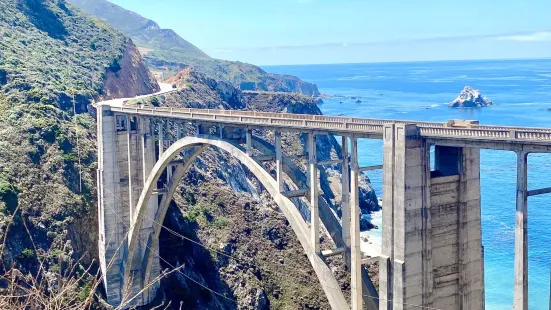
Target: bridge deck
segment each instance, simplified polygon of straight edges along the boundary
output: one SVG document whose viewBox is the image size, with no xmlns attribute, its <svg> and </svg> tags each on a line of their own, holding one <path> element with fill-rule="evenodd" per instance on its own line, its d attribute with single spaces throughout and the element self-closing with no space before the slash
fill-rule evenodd
<svg viewBox="0 0 551 310">
<path fill-rule="evenodd" d="M 475 142 L 469 146 L 485 148 L 497 148 L 492 145 L 498 143 L 502 144 L 498 149 L 516 149 L 520 145 L 534 145 L 538 151 L 551 152 L 551 128 L 541 128 L 498 126 L 471 124 L 464 126 L 454 126 L 449 123 L 428 122 L 382 119 L 354 118 L 349 117 L 299 114 L 229 110 L 202 109 L 186 108 L 146 108 L 116 105 L 111 105 L 111 111 L 127 114 L 188 120 L 216 123 L 222 123 L 230 125 L 248 126 L 252 128 L 285 128 L 289 130 L 306 131 L 314 130 L 323 133 L 345 134 L 368 138 L 382 138 L 384 125 L 389 123 L 400 124 L 416 124 L 419 128 L 419 134 L 423 137 L 430 138 L 434 141 L 449 140 L 458 141 L 458 143 Z"/>
</svg>

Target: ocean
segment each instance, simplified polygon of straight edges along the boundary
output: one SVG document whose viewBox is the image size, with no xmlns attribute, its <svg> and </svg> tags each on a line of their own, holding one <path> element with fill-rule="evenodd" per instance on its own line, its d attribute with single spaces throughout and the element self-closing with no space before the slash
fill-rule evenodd
<svg viewBox="0 0 551 310">
<path fill-rule="evenodd" d="M 481 124 L 545 127 L 551 127 L 551 91 L 551 60 L 461 61 L 357 64 L 288 66 L 271 66 L 263 68 L 269 72 L 296 75 L 307 81 L 316 83 L 322 93 L 335 96 L 324 100 L 320 107 L 324 114 L 372 118 L 379 118 L 442 122 L 453 119 L 479 120 Z M 481 176 L 483 243 L 485 251 L 485 284 L 486 310 L 512 309 L 514 276 L 514 236 L 516 181 L 516 155 L 512 152 L 488 150 L 481 150 Z M 548 309 L 549 297 L 551 257 L 551 195 L 529 197 L 528 205 L 529 279 L 529 299 L 530 309 Z M 551 155 L 533 154 L 529 156 L 529 189 L 551 187 Z M 454 109 L 447 106 L 466 85 L 472 86 L 494 102 L 495 106 L 479 109 Z M 382 164 L 382 141 L 362 139 L 359 144 L 361 166 Z M 378 197 L 382 197 L 381 171 L 368 173 Z M 372 230 L 369 235 L 380 239 L 380 230 Z M 373 221 L 380 224 L 380 214 L 373 214 Z M 357 97 L 362 103 L 358 103 L 352 97 Z"/>
</svg>

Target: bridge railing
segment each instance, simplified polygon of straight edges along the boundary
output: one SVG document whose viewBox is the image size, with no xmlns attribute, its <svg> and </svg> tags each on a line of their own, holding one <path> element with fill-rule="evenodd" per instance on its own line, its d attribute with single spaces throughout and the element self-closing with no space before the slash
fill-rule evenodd
<svg viewBox="0 0 551 310">
<path fill-rule="evenodd" d="M 546 132 L 542 129 L 539 128 L 535 130 L 528 128 L 508 127 L 495 127 L 485 126 L 485 128 L 475 127 L 477 128 L 440 128 L 420 127 L 420 135 L 423 136 L 431 137 L 476 138 L 481 138 L 479 139 L 487 138 L 495 140 L 501 139 L 508 140 L 514 139 L 515 140 L 540 141 L 551 141 L 551 131 Z"/>
<path fill-rule="evenodd" d="M 384 124 L 390 123 L 399 124 L 416 124 L 420 129 L 420 136 L 504 140 L 514 139 L 524 141 L 551 141 L 551 129 L 507 126 L 493 126 L 473 124 L 468 127 L 451 127 L 445 123 L 407 121 L 380 119 L 368 119 L 347 117 L 267 112 L 186 108 L 167 108 L 163 107 L 149 108 L 119 107 L 112 107 L 112 109 L 125 113 L 142 114 L 165 117 L 179 117 L 187 119 L 221 122 L 229 123 L 286 126 L 297 128 L 326 130 L 333 131 L 351 131 L 359 133 L 382 135 Z"/>
<path fill-rule="evenodd" d="M 298 128 L 310 129 L 339 130 L 356 131 L 360 133 L 367 133 L 382 134 L 383 128 L 383 124 L 355 123 L 347 122 L 350 118 L 336 118 L 310 115 L 273 113 L 265 112 L 222 110 L 196 109 L 190 108 L 177 109 L 165 108 L 142 108 L 120 107 L 112 107 L 113 110 L 125 113 L 148 115 L 162 117 L 178 117 L 186 119 L 199 120 L 215 122 L 237 123 L 246 125 L 251 124 L 282 126 L 288 126 Z"/>
<path fill-rule="evenodd" d="M 271 112 L 250 111 L 234 110 L 203 109 L 193 108 L 179 108 L 157 107 L 150 110 L 171 112 L 170 111 L 178 112 L 197 113 L 213 115 L 251 116 L 257 117 L 276 118 L 294 119 L 301 120 L 311 120 L 331 122 L 364 124 L 377 125 L 383 125 L 386 123 L 412 123 L 412 121 L 400 121 L 388 119 L 351 118 L 353 117 L 333 116 L 302 114 Z M 416 121 L 414 122 L 422 126 L 435 127 L 443 127 L 444 123 Z M 144 110 L 149 108 L 140 108 Z"/>
</svg>

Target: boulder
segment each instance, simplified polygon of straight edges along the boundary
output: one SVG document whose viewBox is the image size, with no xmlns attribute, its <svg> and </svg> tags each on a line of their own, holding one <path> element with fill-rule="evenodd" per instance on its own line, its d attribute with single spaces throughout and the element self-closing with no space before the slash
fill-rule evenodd
<svg viewBox="0 0 551 310">
<path fill-rule="evenodd" d="M 477 90 L 476 90 L 469 86 L 465 86 L 465 87 L 457 98 L 449 104 L 449 107 L 460 108 L 467 107 L 465 108 L 481 107 L 492 106 L 492 101 L 485 97 L 481 95 L 481 93 Z"/>
</svg>

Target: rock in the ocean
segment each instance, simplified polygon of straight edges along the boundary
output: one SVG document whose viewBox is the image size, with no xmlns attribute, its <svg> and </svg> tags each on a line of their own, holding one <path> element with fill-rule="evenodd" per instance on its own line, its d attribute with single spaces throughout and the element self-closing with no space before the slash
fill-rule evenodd
<svg viewBox="0 0 551 310">
<path fill-rule="evenodd" d="M 466 108 L 477 107 L 484 107 L 492 105 L 492 101 L 485 97 L 481 95 L 481 93 L 477 90 L 476 90 L 469 86 L 466 86 L 457 98 L 449 104 L 449 107 L 459 108 L 468 107 Z"/>
<path fill-rule="evenodd" d="M 355 101 L 355 103 L 362 103 L 362 101 L 358 99 L 358 100 Z"/>
</svg>

